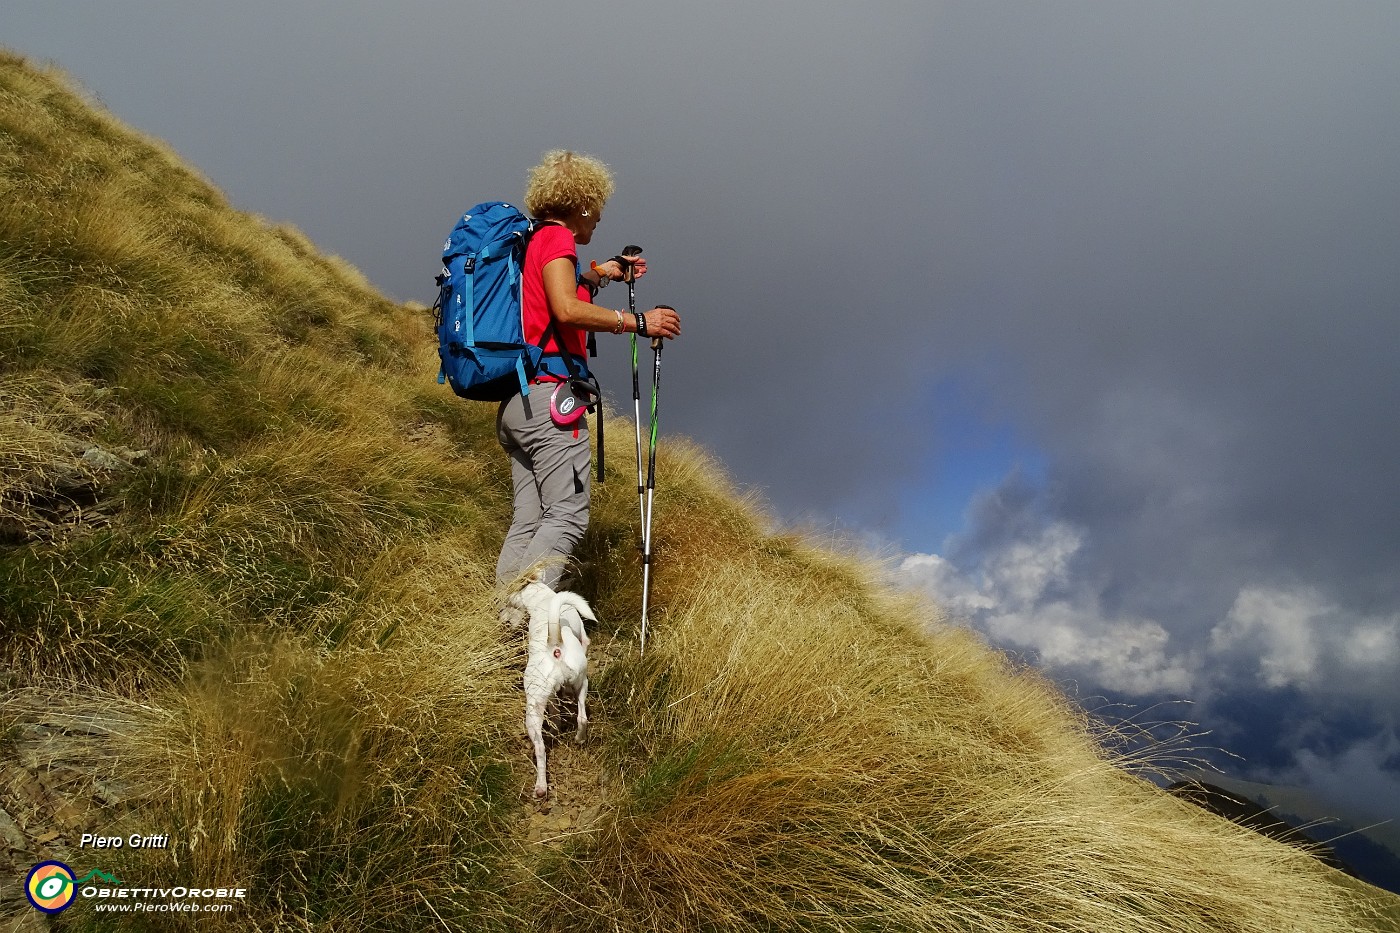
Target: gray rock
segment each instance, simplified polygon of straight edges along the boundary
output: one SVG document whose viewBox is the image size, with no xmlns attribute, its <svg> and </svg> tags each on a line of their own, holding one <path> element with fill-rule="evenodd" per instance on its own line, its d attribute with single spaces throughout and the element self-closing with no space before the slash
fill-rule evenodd
<svg viewBox="0 0 1400 933">
<path fill-rule="evenodd" d="M 128 470 L 132 468 L 132 464 L 127 460 L 98 446 L 93 446 L 85 450 L 81 458 L 84 462 L 100 469 L 116 471 Z"/>
</svg>

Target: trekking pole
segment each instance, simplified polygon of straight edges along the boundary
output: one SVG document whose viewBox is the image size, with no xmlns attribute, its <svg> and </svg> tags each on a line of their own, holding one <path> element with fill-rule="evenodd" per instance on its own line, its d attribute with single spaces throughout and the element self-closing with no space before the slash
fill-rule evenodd
<svg viewBox="0 0 1400 933">
<path fill-rule="evenodd" d="M 642 449 L 640 425 L 640 399 L 637 344 L 637 336 L 634 331 L 631 335 L 631 356 L 634 405 L 634 423 L 636 438 L 637 488 L 639 499 L 639 527 L 645 524 L 644 490 L 642 468 Z M 628 285 L 628 296 L 629 312 L 635 319 L 635 276 L 632 262 L 624 262 L 624 278 Z M 643 248 L 633 245 L 627 245 L 622 252 L 621 259 L 631 260 L 641 255 Z M 642 548 L 645 552 L 646 534 L 643 530 Z"/>
<path fill-rule="evenodd" d="M 640 652 L 644 657 L 648 619 L 649 584 L 652 553 L 652 538 L 651 533 L 654 499 L 656 454 L 658 425 L 658 403 L 661 353 L 663 342 L 661 337 L 654 337 L 651 341 L 654 357 L 652 399 L 651 404 L 649 458 L 646 482 L 646 499 L 643 544 L 643 583 Z M 670 308 L 666 304 L 656 306 Z"/>
</svg>

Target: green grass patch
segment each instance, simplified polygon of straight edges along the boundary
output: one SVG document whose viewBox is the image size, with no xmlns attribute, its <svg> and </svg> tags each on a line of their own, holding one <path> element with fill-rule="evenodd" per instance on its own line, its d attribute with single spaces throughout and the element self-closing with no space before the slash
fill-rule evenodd
<svg viewBox="0 0 1400 933">
<path fill-rule="evenodd" d="M 234 621 L 221 602 L 217 582 L 207 577 L 138 563 L 129 544 L 116 535 L 98 533 L 70 550 L 43 545 L 0 552 L 0 632 L 8 666 L 28 678 L 47 677 L 99 684 L 175 676 L 189 658 L 200 656 L 210 645 L 228 634 Z"/>
</svg>

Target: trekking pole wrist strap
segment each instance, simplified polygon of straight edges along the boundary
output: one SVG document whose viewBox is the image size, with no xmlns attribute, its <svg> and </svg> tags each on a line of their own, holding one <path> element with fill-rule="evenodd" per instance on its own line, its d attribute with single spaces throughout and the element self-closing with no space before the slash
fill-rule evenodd
<svg viewBox="0 0 1400 933">
<path fill-rule="evenodd" d="M 616 262 L 623 276 L 622 280 L 630 284 L 635 280 L 634 270 L 631 268 L 635 257 L 630 258 L 620 254 L 613 256 L 611 260 Z"/>
<path fill-rule="evenodd" d="M 635 313 L 636 323 L 636 332 L 639 336 L 646 337 L 648 334 L 646 323 L 646 318 L 642 312 Z"/>
</svg>

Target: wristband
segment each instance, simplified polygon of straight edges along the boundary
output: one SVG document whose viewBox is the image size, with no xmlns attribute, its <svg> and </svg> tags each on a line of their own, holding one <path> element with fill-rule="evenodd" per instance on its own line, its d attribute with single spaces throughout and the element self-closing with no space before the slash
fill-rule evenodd
<svg viewBox="0 0 1400 933">
<path fill-rule="evenodd" d="M 635 314 L 636 320 L 636 333 L 640 336 L 645 337 L 648 335 L 645 316 L 640 312 Z"/>
</svg>

